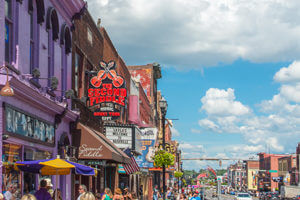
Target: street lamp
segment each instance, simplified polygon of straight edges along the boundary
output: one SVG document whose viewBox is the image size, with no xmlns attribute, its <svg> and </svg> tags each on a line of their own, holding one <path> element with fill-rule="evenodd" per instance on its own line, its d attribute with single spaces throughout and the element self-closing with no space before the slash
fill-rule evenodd
<svg viewBox="0 0 300 200">
<path fill-rule="evenodd" d="M 1 89 L 0 94 L 2 96 L 13 96 L 14 94 L 14 92 L 12 88 L 10 87 L 8 75 L 8 69 L 6 65 L 2 66 L 0 68 L 1 69 L 4 67 L 6 70 L 6 74 L 7 78 L 5 86 Z"/>
<path fill-rule="evenodd" d="M 159 103 L 160 109 L 161 109 L 162 119 L 162 125 L 163 141 L 163 150 L 165 150 L 165 117 L 167 110 L 168 105 L 166 100 L 165 100 L 163 96 Z M 166 186 L 165 181 L 165 165 L 163 165 L 163 199 L 165 199 Z"/>
</svg>

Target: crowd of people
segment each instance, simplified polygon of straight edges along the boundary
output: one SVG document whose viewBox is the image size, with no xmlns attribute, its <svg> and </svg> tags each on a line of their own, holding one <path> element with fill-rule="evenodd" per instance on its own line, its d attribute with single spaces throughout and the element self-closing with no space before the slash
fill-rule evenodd
<svg viewBox="0 0 300 200">
<path fill-rule="evenodd" d="M 40 183 L 39 190 L 32 194 L 29 193 L 24 195 L 20 197 L 19 193 L 16 189 L 17 187 L 13 184 L 8 185 L 6 190 L 2 195 L 0 192 L 0 200 L 53 200 L 57 199 L 59 200 L 63 200 L 62 195 L 60 189 L 58 189 L 52 190 L 52 187 L 49 187 L 49 183 L 46 182 L 48 181 L 44 179 L 40 181 Z M 102 194 L 98 193 L 94 194 L 91 192 L 87 191 L 87 187 L 84 185 L 80 185 L 78 190 L 79 194 L 79 195 L 76 200 L 138 200 L 137 195 L 135 192 L 130 192 L 128 188 L 125 188 L 123 191 L 119 188 L 117 188 L 113 195 L 109 188 L 105 188 L 104 193 Z"/>
<path fill-rule="evenodd" d="M 167 200 L 201 200 L 201 196 L 199 191 L 197 189 L 189 188 L 183 188 L 179 190 L 174 189 L 170 187 L 168 187 L 165 195 Z M 153 200 L 163 200 L 163 195 L 161 191 L 158 187 L 157 185 L 156 185 L 153 190 Z"/>
</svg>

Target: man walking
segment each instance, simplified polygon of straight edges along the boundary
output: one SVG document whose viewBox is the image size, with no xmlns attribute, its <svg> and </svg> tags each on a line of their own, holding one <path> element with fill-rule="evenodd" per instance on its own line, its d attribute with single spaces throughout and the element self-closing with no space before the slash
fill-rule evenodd
<svg viewBox="0 0 300 200">
<path fill-rule="evenodd" d="M 52 199 L 50 193 L 48 192 L 46 186 L 47 188 L 47 181 L 44 179 L 40 181 L 40 187 L 38 191 L 34 194 L 37 200 L 50 200 Z"/>
</svg>

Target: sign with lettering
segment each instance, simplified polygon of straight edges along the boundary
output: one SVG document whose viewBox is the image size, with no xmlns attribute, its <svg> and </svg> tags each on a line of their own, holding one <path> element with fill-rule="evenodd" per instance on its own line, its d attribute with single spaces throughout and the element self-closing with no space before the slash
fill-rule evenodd
<svg viewBox="0 0 300 200">
<path fill-rule="evenodd" d="M 15 134 L 25 137 L 33 139 L 37 141 L 40 141 L 52 144 L 54 143 L 55 131 L 54 125 L 46 122 L 30 115 L 16 108 L 7 104 L 5 104 L 5 109 L 6 121 L 5 128 L 6 126 L 6 131 Z"/>
<path fill-rule="evenodd" d="M 135 153 L 140 154 L 142 153 L 141 136 L 142 135 L 141 130 L 137 127 L 133 125 L 129 125 L 125 126 L 112 124 L 106 125 L 105 126 L 105 133 L 106 137 L 110 140 L 119 148 L 124 149 L 128 148 L 135 152 Z"/>
<path fill-rule="evenodd" d="M 133 128 L 131 127 L 105 127 L 105 129 L 106 137 L 110 140 L 119 148 L 132 148 L 132 140 L 133 134 L 132 136 Z"/>
<path fill-rule="evenodd" d="M 94 112 L 94 116 L 106 121 L 118 119 L 120 117 L 122 108 L 126 105 L 127 90 L 125 87 L 125 81 L 123 77 L 119 76 L 115 70 L 115 62 L 111 61 L 108 63 L 101 61 L 100 66 L 102 69 L 95 74 L 90 78 L 88 93 L 87 106 Z"/>
<path fill-rule="evenodd" d="M 92 148 L 87 146 L 89 145 L 85 144 L 82 144 L 79 148 L 79 157 L 92 158 L 101 158 L 103 156 L 102 153 L 103 148 L 102 145 L 97 148 Z"/>
<path fill-rule="evenodd" d="M 141 131 L 141 139 L 146 140 L 156 140 L 157 135 L 158 131 L 158 129 L 156 128 L 142 128 Z"/>
</svg>

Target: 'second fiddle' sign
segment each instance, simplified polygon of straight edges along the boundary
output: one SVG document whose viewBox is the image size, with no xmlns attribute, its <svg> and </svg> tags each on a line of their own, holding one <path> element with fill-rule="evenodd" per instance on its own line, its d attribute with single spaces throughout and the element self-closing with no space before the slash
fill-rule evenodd
<svg viewBox="0 0 300 200">
<path fill-rule="evenodd" d="M 127 90 L 124 86 L 125 80 L 120 76 L 117 73 L 114 69 L 115 67 L 115 62 L 111 61 L 108 63 L 101 61 L 99 66 L 103 69 L 99 71 L 98 70 L 97 74 L 91 77 L 88 91 L 88 95 L 87 106 L 93 108 L 94 112 L 94 116 L 101 118 L 103 120 L 114 120 L 120 117 L 121 107 L 124 107 L 126 103 Z"/>
</svg>

